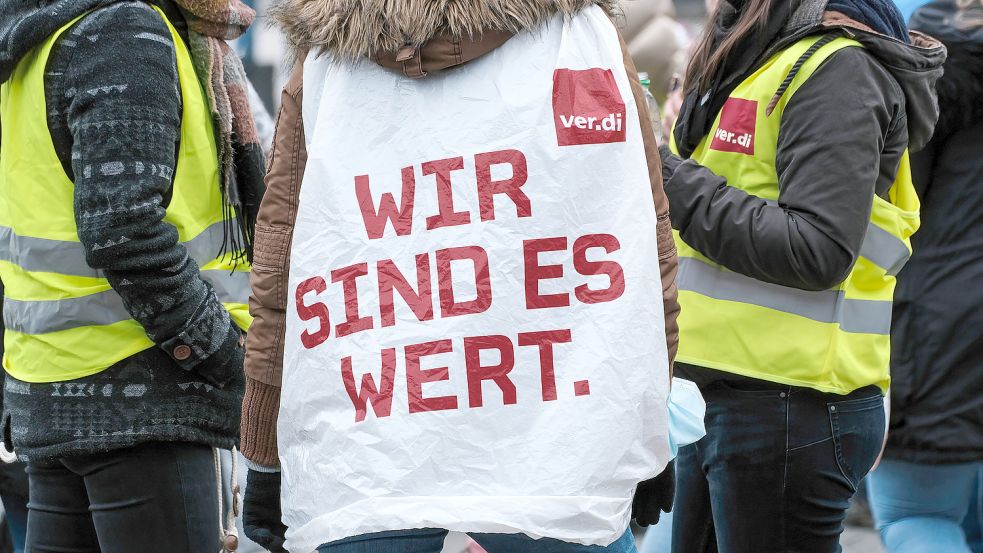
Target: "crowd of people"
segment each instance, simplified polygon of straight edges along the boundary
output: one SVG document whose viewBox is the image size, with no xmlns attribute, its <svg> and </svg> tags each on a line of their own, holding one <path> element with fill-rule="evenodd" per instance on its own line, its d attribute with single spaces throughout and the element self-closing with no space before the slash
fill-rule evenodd
<svg viewBox="0 0 983 553">
<path fill-rule="evenodd" d="M 203 553 L 207 552 L 440 553 L 448 531 L 464 532 L 486 553 L 636 553 L 635 527 L 648 527 L 643 553 L 837 553 L 847 512 L 861 489 L 888 553 L 983 553 L 983 296 L 975 285 L 983 276 L 983 117 L 983 3 L 979 0 L 708 0 L 708 18 L 692 40 L 667 0 L 278 0 L 269 14 L 290 43 L 290 72 L 273 126 L 230 42 L 248 30 L 256 13 L 240 0 L 0 0 L 0 277 L 3 287 L 3 406 L 0 421 L 0 496 L 14 553 Z"/>
</svg>

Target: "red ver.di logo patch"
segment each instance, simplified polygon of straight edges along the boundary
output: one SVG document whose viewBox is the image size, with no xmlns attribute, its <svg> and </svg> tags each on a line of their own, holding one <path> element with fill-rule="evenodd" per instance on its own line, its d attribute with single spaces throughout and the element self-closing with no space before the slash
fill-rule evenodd
<svg viewBox="0 0 983 553">
<path fill-rule="evenodd" d="M 727 152 L 739 153 L 749 155 L 754 155 L 754 141 L 757 117 L 757 101 L 734 98 L 729 98 L 723 106 L 720 117 L 720 122 L 711 142 L 710 149 Z"/>
<path fill-rule="evenodd" d="M 554 71 L 552 96 L 555 126 L 559 146 L 626 142 L 625 122 L 626 118 L 626 108 L 611 69 L 592 68 L 584 70 L 558 69 Z"/>
</svg>

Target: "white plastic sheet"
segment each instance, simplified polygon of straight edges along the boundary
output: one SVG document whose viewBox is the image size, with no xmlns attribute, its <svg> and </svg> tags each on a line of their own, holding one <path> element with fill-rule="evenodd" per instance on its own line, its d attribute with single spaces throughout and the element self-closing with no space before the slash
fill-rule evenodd
<svg viewBox="0 0 983 553">
<path fill-rule="evenodd" d="M 459 68 L 414 81 L 366 63 L 354 67 L 311 56 L 305 64 L 304 116 L 309 155 L 292 247 L 279 444 L 283 474 L 283 510 L 290 551 L 307 552 L 326 542 L 360 534 L 404 528 L 437 527 L 460 531 L 521 533 L 587 544 L 610 544 L 626 530 L 635 483 L 660 473 L 669 459 L 667 420 L 668 373 L 655 215 L 637 113 L 614 26 L 598 7 L 567 21 L 559 17 L 538 32 L 520 34 L 493 52 Z"/>
</svg>

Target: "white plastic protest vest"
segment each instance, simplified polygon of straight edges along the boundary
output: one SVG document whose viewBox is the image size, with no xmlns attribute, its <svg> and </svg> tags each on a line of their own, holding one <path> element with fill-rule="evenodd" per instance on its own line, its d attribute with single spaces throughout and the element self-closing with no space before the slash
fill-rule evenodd
<svg viewBox="0 0 983 553">
<path fill-rule="evenodd" d="M 368 62 L 354 66 L 311 55 L 305 63 L 304 121 L 309 154 L 292 245 L 283 381 L 278 437 L 283 474 L 282 505 L 290 552 L 301 553 L 344 537 L 389 530 L 429 527 L 471 532 L 521 533 L 585 544 L 608 545 L 625 533 L 635 484 L 661 473 L 670 456 L 667 432 L 668 366 L 655 214 L 638 116 L 614 25 L 596 6 L 567 21 L 559 16 L 540 30 L 519 34 L 494 51 L 461 67 L 413 81 Z"/>
</svg>

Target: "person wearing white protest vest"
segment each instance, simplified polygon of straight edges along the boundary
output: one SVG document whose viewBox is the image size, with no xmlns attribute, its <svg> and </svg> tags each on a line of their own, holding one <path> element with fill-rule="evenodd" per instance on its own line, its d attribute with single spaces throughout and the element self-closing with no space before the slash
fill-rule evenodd
<svg viewBox="0 0 983 553">
<path fill-rule="evenodd" d="M 244 512 L 246 534 L 271 551 L 346 553 L 388 551 L 438 553 L 448 530 L 468 532 L 490 552 L 634 552 L 629 519 L 650 523 L 671 506 L 673 487 L 667 408 L 670 369 L 676 346 L 675 251 L 661 179 L 661 164 L 638 77 L 612 19 L 615 3 L 601 0 L 484 0 L 454 3 L 309 1 L 286 0 L 276 15 L 302 59 L 285 89 L 264 201 L 258 218 L 251 307 L 255 318 L 246 346 L 247 391 L 243 405 L 242 450 L 250 464 Z"/>
<path fill-rule="evenodd" d="M 934 91 L 946 50 L 934 39 L 908 32 L 897 8 L 888 0 L 726 0 L 719 5 L 688 69 L 683 106 L 662 160 L 680 259 L 681 344 L 676 371 L 699 384 L 707 400 L 706 437 L 679 452 L 672 550 L 678 553 L 713 551 L 836 553 L 848 502 L 881 451 L 885 431 L 884 392 L 888 390 L 891 317 L 895 277 L 911 254 L 910 237 L 919 226 L 919 202 L 912 184 L 908 154 L 927 143 L 939 113 Z"/>
</svg>

